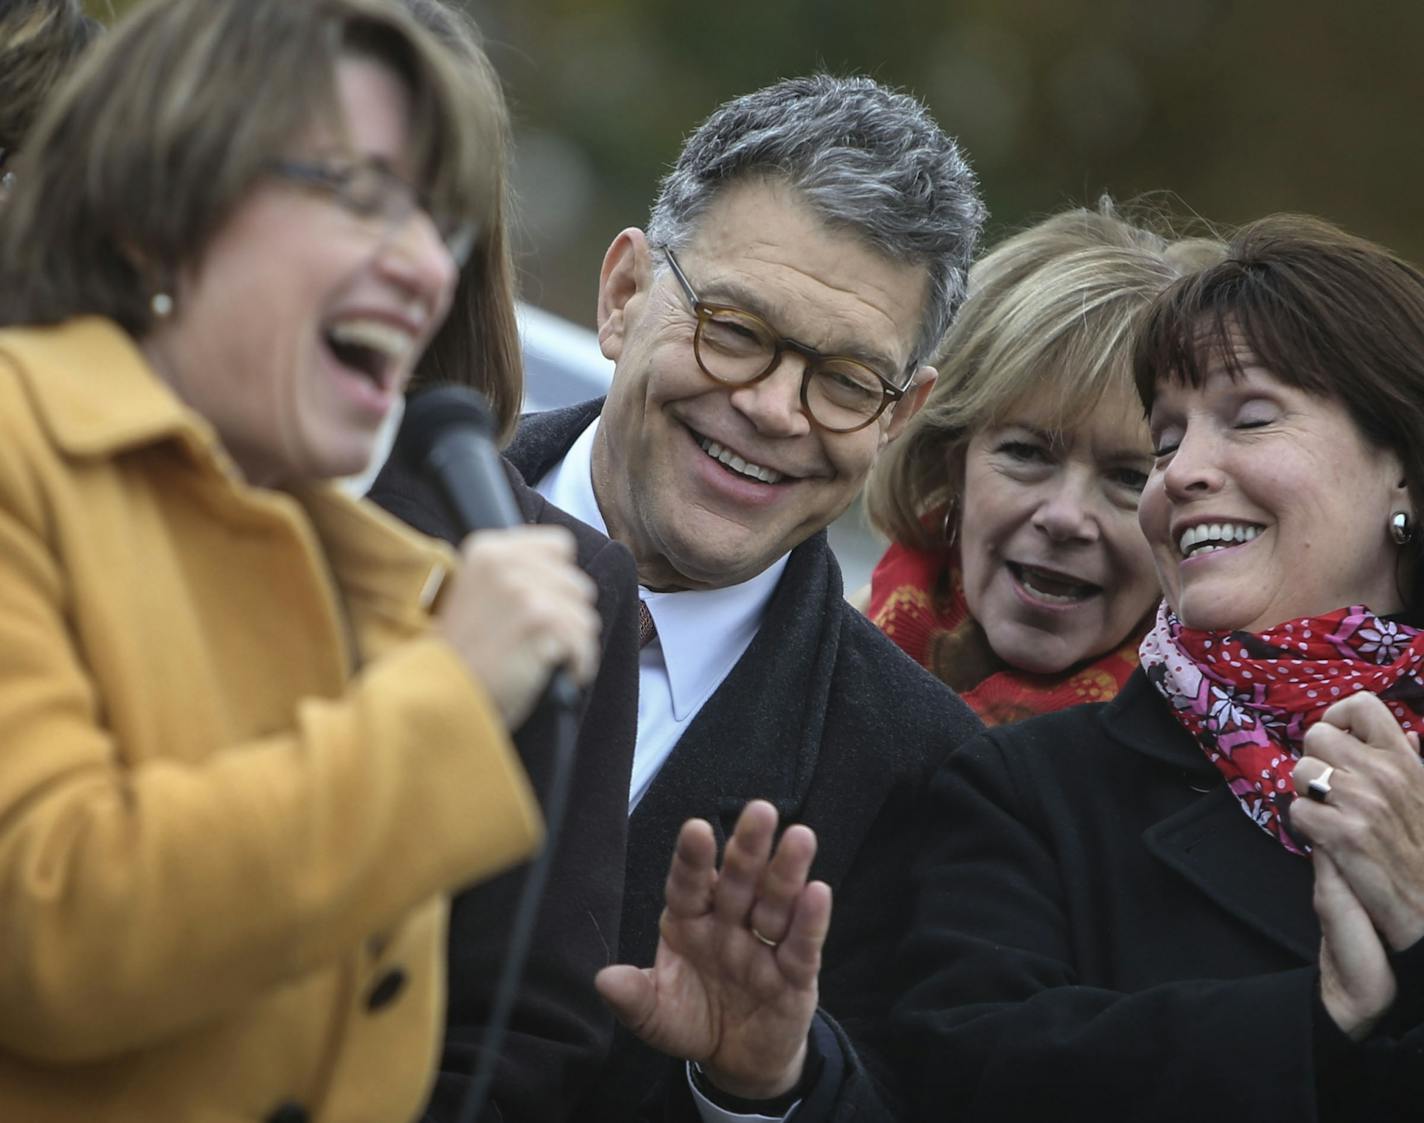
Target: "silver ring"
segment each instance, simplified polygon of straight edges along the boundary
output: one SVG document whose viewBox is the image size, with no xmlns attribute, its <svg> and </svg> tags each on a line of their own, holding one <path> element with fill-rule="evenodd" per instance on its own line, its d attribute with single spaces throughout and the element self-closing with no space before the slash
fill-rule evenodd
<svg viewBox="0 0 1424 1123">
<path fill-rule="evenodd" d="M 1332 790 L 1330 779 L 1335 770 L 1334 766 L 1327 765 L 1325 769 L 1320 775 L 1309 781 L 1306 787 L 1306 796 L 1316 802 L 1325 803 Z"/>
<path fill-rule="evenodd" d="M 780 941 L 769 938 L 761 933 L 755 926 L 749 923 L 748 928 L 753 937 L 767 947 L 774 949 L 779 946 Z"/>
</svg>

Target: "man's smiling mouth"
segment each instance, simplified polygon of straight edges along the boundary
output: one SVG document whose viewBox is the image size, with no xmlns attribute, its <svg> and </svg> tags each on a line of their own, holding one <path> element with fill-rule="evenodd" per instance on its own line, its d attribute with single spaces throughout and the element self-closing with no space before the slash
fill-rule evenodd
<svg viewBox="0 0 1424 1123">
<path fill-rule="evenodd" d="M 707 455 L 733 473 L 762 483 L 773 484 L 781 482 L 785 477 L 783 473 L 745 460 L 719 443 L 694 432 L 694 436 L 698 444 Z"/>
</svg>

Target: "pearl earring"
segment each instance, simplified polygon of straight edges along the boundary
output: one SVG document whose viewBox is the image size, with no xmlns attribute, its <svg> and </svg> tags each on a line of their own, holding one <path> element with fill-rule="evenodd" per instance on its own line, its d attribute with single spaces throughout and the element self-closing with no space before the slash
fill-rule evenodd
<svg viewBox="0 0 1424 1123">
<path fill-rule="evenodd" d="M 174 307 L 173 298 L 168 293 L 161 291 L 154 294 L 150 301 L 151 310 L 155 317 L 164 319 L 171 315 Z"/>
</svg>

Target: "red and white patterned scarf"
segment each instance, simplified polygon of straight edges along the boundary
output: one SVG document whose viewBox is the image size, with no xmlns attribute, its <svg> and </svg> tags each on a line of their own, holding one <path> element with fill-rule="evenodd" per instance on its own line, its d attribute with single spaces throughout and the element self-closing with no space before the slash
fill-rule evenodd
<svg viewBox="0 0 1424 1123">
<path fill-rule="evenodd" d="M 1424 731 L 1424 631 L 1377 616 L 1362 606 L 1353 606 L 1320 616 L 1296 618 L 1260 633 L 1203 631 L 1184 627 L 1164 602 L 1139 651 L 1141 664 L 1179 722 L 1192 735 L 1221 773 L 1248 816 L 1295 854 L 1307 852 L 1283 828 L 1280 813 L 1294 797 L 1290 777 L 1301 754 L 1304 734 L 1333 702 L 1364 690 L 1384 699 L 1405 731 Z"/>
</svg>

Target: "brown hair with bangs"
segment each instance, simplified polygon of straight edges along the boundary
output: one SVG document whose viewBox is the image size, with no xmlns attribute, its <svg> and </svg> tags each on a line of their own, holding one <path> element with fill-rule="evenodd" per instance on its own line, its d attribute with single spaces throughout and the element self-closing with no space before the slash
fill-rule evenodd
<svg viewBox="0 0 1424 1123">
<path fill-rule="evenodd" d="M 1159 297 L 1142 321 L 1133 353 L 1134 380 L 1144 407 L 1150 414 L 1158 385 L 1167 379 L 1198 387 L 1215 367 L 1239 378 L 1244 361 L 1257 363 L 1283 383 L 1341 404 L 1367 440 L 1398 455 L 1414 502 L 1424 495 L 1424 273 L 1386 248 L 1311 216 L 1276 215 L 1245 225 L 1229 240 L 1224 260 L 1174 284 Z M 1423 534 L 1417 532 L 1406 554 L 1414 564 L 1415 582 L 1405 599 L 1412 608 L 1424 604 Z M 1418 527 L 1419 509 L 1410 513 Z"/>
<path fill-rule="evenodd" d="M 479 30 L 467 14 L 442 0 L 403 0 L 418 22 L 450 51 L 470 81 L 480 87 L 496 121 L 497 133 L 489 138 L 486 158 L 498 184 L 468 261 L 463 265 L 449 314 L 418 365 L 410 389 L 414 391 L 433 384 L 450 383 L 466 385 L 481 392 L 489 402 L 505 440 L 512 435 L 523 399 L 523 365 L 515 309 L 515 275 L 507 228 L 511 202 L 507 186 L 508 116 L 498 78 L 482 46 Z"/>
<path fill-rule="evenodd" d="M 6 165 L 15 159 L 37 115 L 52 91 L 102 27 L 98 22 L 85 15 L 79 0 L 6 0 L 0 7 L 0 145 Z"/>
<path fill-rule="evenodd" d="M 394 0 L 148 0 L 99 41 L 37 123 L 18 173 L 14 192 L 0 215 L 0 324 L 47 324 L 86 314 L 107 316 L 139 339 L 152 327 L 151 295 L 183 271 L 198 267 L 208 243 L 254 183 L 317 120 L 341 121 L 335 89 L 336 64 L 345 56 L 369 57 L 390 67 L 410 87 L 410 152 L 420 180 L 416 185 L 439 210 L 487 225 L 503 190 L 502 161 L 490 162 L 490 150 L 503 151 L 503 108 Z"/>
<path fill-rule="evenodd" d="M 1172 240 L 1149 227 L 1164 224 L 1145 215 L 1133 221 L 1121 215 L 1110 199 L 1103 198 L 1096 209 L 1077 208 L 1057 214 L 1003 241 L 971 267 L 969 294 L 942 345 L 938 379 L 926 403 L 877 461 L 867 488 L 866 509 L 872 523 L 898 543 L 928 549 L 944 545 L 939 525 L 927 526 L 925 517 L 960 498 L 965 447 L 975 434 L 1031 400 L 1046 407 L 1057 431 L 1082 425 L 1109 391 L 1131 394 L 1130 348 L 1136 320 L 1162 290 L 1192 269 L 1219 259 L 1222 243 L 1210 238 Z"/>
</svg>

